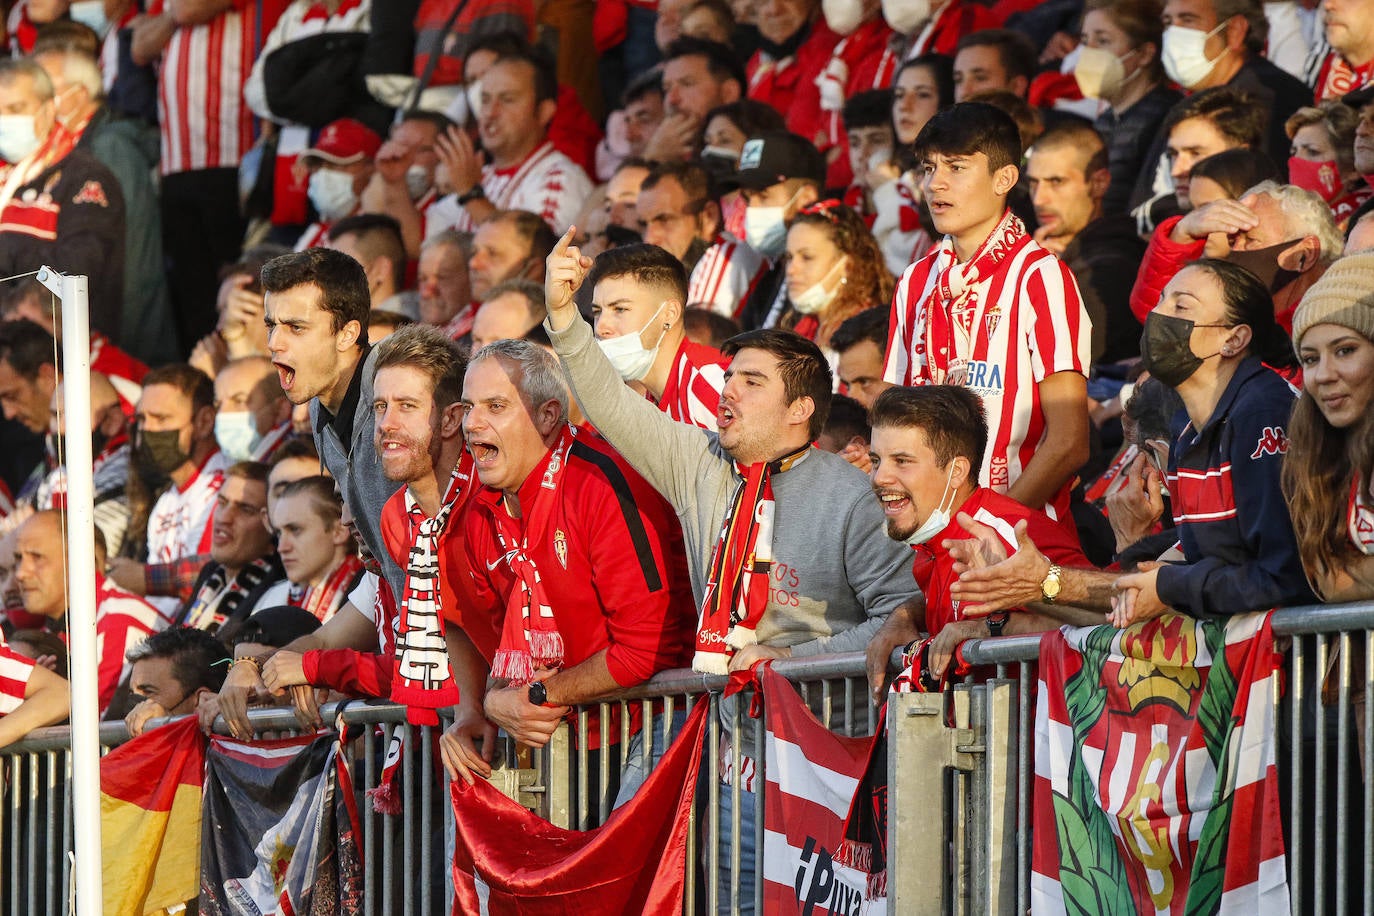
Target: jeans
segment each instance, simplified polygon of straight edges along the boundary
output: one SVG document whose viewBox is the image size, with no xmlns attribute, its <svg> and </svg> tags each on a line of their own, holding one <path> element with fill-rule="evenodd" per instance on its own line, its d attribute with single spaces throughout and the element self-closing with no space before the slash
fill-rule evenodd
<svg viewBox="0 0 1374 916">
<path fill-rule="evenodd" d="M 739 814 L 740 866 L 738 876 L 739 900 L 738 913 L 742 916 L 753 916 L 755 897 L 755 815 L 756 799 L 754 793 L 741 789 L 739 796 L 740 806 Z M 730 916 L 733 912 L 731 904 L 732 875 L 731 868 L 732 841 L 731 822 L 733 803 L 731 786 L 720 785 L 719 806 L 719 835 L 717 846 L 719 853 L 719 869 L 715 878 L 718 891 L 717 913 L 721 916 Z M 703 850 L 703 869 L 709 875 L 709 852 Z M 702 795 L 702 799 L 705 803 L 710 796 Z"/>
</svg>

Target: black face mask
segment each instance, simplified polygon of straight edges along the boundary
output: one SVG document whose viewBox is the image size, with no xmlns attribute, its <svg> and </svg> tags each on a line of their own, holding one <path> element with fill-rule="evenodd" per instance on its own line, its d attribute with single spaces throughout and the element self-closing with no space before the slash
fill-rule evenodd
<svg viewBox="0 0 1374 916">
<path fill-rule="evenodd" d="M 776 61 L 781 61 L 794 55 L 811 33 L 812 29 L 811 22 L 806 22 L 797 31 L 780 43 L 776 43 L 760 36 L 759 47 Z"/>
<path fill-rule="evenodd" d="M 699 157 L 701 164 L 713 181 L 718 184 L 725 179 L 734 176 L 738 170 L 738 157 L 725 155 L 713 152 L 705 152 Z"/>
<path fill-rule="evenodd" d="M 1193 375 L 1205 360 L 1192 351 L 1190 343 L 1192 332 L 1195 327 L 1229 327 L 1225 325 L 1198 325 L 1187 319 L 1151 312 L 1146 319 L 1140 345 L 1142 367 L 1168 387 L 1175 388 Z"/>
<path fill-rule="evenodd" d="M 146 469 L 160 476 L 167 476 L 190 460 L 190 456 L 180 448 L 180 430 L 150 431 L 139 429 L 136 446 L 140 463 Z"/>
<path fill-rule="evenodd" d="M 1286 241 L 1259 249 L 1236 251 L 1229 253 L 1224 260 L 1249 271 L 1256 276 L 1272 295 L 1299 276 L 1299 272 L 1280 267 L 1277 258 L 1280 253 L 1300 242 L 1301 238 Z"/>
</svg>

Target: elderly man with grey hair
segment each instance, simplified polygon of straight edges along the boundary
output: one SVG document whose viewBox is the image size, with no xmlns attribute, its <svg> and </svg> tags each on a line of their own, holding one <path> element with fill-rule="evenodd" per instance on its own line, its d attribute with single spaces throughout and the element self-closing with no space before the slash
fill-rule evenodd
<svg viewBox="0 0 1374 916">
<path fill-rule="evenodd" d="M 33 59 L 48 75 L 53 85 L 56 115 L 63 125 L 77 137 L 76 148 L 94 157 L 114 174 L 125 202 L 124 224 L 125 252 L 122 319 L 119 339 L 125 348 L 151 365 L 175 361 L 181 356 L 175 335 L 163 252 L 161 215 L 153 177 L 158 164 L 158 136 L 156 128 L 138 120 L 118 117 L 106 106 L 100 66 L 92 55 L 72 47 L 53 47 L 37 51 Z"/>
<path fill-rule="evenodd" d="M 7 164 L 0 169 L 0 276 L 28 273 L 45 264 L 63 272 L 88 276 L 90 317 L 93 328 L 122 341 L 121 315 L 124 287 L 125 237 L 123 192 L 111 171 L 89 154 L 74 147 L 71 133 L 59 129 L 52 80 L 39 64 L 25 60 L 0 60 L 0 113 L 6 116 L 0 135 L 0 158 Z"/>
<path fill-rule="evenodd" d="M 472 359 L 463 382 L 463 431 L 483 490 L 476 493 L 461 523 L 475 594 L 474 612 L 507 619 L 490 668 L 493 681 L 484 698 L 487 718 L 523 744 L 541 748 L 574 707 L 638 684 L 658 672 L 690 664 L 697 615 L 679 523 L 670 505 L 604 440 L 575 432 L 567 423 L 567 393 L 556 357 L 529 341 L 502 340 L 484 347 Z M 623 801 L 643 777 L 639 709 L 630 711 L 632 742 L 622 749 L 619 710 L 612 710 L 608 746 L 592 739 L 591 765 L 611 772 L 609 796 Z M 594 721 L 589 734 L 600 734 Z"/>
<path fill-rule="evenodd" d="M 1342 254 L 1343 240 L 1327 203 L 1314 193 L 1295 186 L 1266 180 L 1246 191 L 1238 200 L 1224 199 L 1213 201 L 1188 213 L 1176 224 L 1171 235 L 1187 241 L 1172 245 L 1167 264 L 1157 263 L 1154 272 L 1168 268 L 1168 276 L 1203 254 L 1205 244 L 1215 241 L 1230 249 L 1224 258 L 1251 271 L 1266 285 L 1274 299 L 1276 318 L 1286 331 L 1291 325 L 1292 314 L 1304 294 L 1322 275 L 1330 263 Z M 1150 253 L 1159 255 L 1153 244 Z"/>
</svg>

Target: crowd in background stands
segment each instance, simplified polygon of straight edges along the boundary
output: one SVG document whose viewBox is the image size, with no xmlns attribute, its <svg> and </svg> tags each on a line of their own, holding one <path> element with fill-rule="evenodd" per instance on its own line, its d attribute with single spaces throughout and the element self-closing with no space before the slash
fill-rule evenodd
<svg viewBox="0 0 1374 916">
<path fill-rule="evenodd" d="M 419 712 L 461 704 L 443 750 L 452 774 L 486 773 L 494 726 L 538 745 L 571 707 L 683 664 L 717 672 L 768 657 L 868 648 L 875 691 L 891 649 L 927 637 L 926 673 L 938 678 L 959 640 L 1080 623 L 1128 624 L 1171 610 L 1209 619 L 1296 602 L 1374 597 L 1374 437 L 1374 186 L 1374 0 L 597 0 L 11 0 L 0 74 L 0 461 L 1 745 L 65 716 L 64 431 L 89 423 L 95 452 L 100 707 L 138 732 L 151 717 L 197 711 L 246 735 L 245 705 L 290 700 L 311 720 L 318 688 L 394 697 Z M 63 415 L 60 303 L 29 274 L 42 265 L 90 277 L 91 417 Z"/>
</svg>

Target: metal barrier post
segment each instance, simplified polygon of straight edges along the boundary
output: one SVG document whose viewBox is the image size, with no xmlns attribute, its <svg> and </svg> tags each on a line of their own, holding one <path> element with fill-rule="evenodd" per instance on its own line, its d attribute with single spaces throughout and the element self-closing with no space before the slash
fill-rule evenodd
<svg viewBox="0 0 1374 916">
<path fill-rule="evenodd" d="M 931 863 L 949 863 L 944 824 L 931 818 L 932 799 L 943 799 L 946 770 L 973 771 L 976 762 L 969 749 L 975 738 L 968 728 L 948 728 L 945 723 L 945 699 L 941 694 L 891 694 L 887 706 L 889 794 L 888 845 L 888 912 L 905 916 L 943 916 L 951 907 L 950 871 L 942 867 L 931 868 Z"/>
<path fill-rule="evenodd" d="M 981 721 L 974 719 L 975 732 L 981 737 L 982 765 L 980 796 L 983 808 L 979 834 L 975 835 L 973 899 L 972 912 L 1008 914 L 1016 912 L 1017 884 L 1017 853 L 1019 780 L 1018 749 L 1022 735 L 1018 721 L 1018 684 L 1011 679 L 994 679 L 975 689 L 975 708 L 982 707 Z"/>
</svg>

